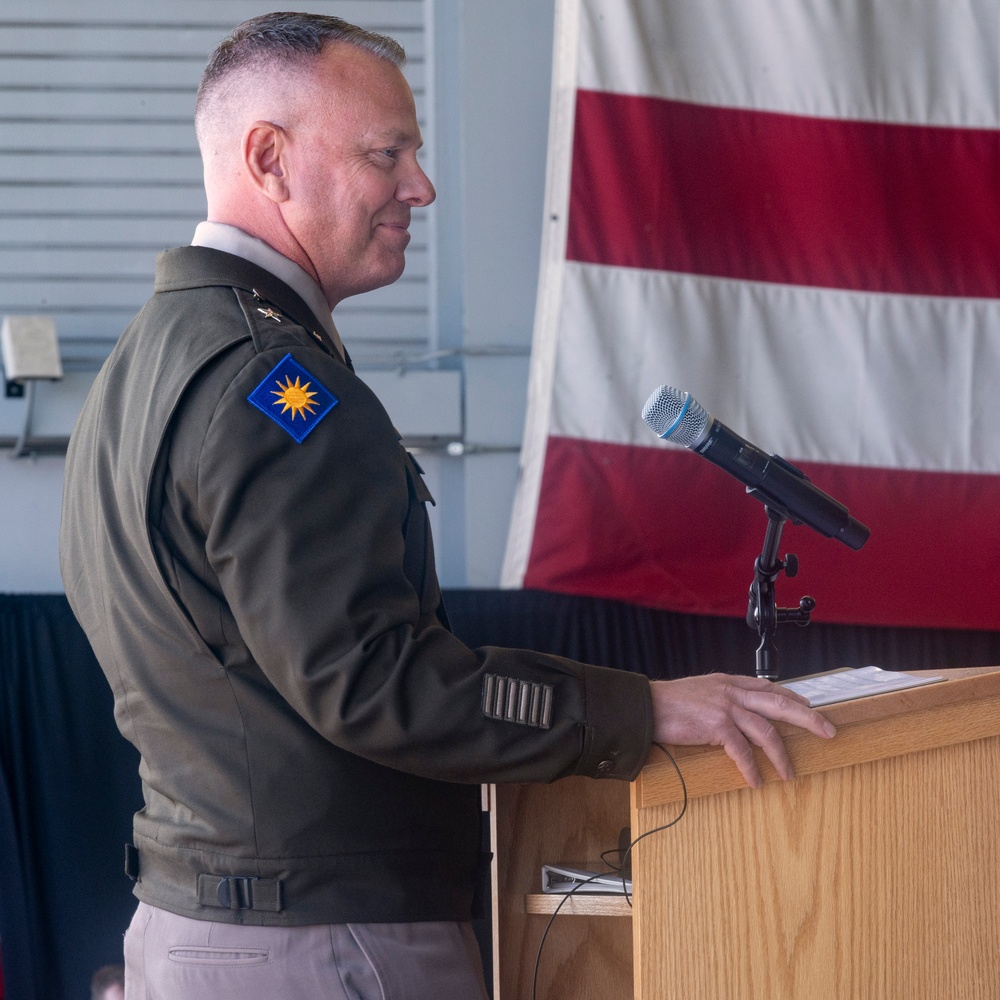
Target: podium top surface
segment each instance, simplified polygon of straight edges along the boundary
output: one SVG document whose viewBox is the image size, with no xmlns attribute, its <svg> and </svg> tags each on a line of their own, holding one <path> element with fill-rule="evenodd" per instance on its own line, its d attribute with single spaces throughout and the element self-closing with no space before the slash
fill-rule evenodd
<svg viewBox="0 0 1000 1000">
<path fill-rule="evenodd" d="M 833 740 L 824 740 L 794 726 L 777 722 L 798 779 L 812 774 L 884 758 L 894 757 L 1000 734 L 1000 666 L 908 671 L 917 676 L 941 676 L 940 682 L 833 704 L 818 710 L 839 729 Z M 669 746 L 669 750 L 684 775 L 688 798 L 746 789 L 742 776 L 722 748 L 703 746 Z M 637 809 L 678 801 L 684 796 L 675 769 L 655 747 L 648 762 L 633 784 L 633 803 Z M 765 783 L 781 780 L 761 751 L 755 751 Z"/>
</svg>

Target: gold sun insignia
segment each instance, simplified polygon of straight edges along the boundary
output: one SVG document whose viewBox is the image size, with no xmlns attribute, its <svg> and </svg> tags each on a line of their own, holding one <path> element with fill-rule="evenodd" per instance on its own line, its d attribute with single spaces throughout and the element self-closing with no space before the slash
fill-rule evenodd
<svg viewBox="0 0 1000 1000">
<path fill-rule="evenodd" d="M 318 393 L 308 391 L 312 382 L 306 382 L 303 386 L 298 375 L 293 384 L 290 375 L 286 375 L 286 382 L 283 386 L 280 380 L 275 383 L 279 386 L 279 390 L 271 390 L 272 394 L 278 397 L 274 402 L 275 406 L 283 404 L 282 414 L 292 410 L 292 421 L 300 414 L 305 420 L 318 405 L 313 399 Z"/>
</svg>

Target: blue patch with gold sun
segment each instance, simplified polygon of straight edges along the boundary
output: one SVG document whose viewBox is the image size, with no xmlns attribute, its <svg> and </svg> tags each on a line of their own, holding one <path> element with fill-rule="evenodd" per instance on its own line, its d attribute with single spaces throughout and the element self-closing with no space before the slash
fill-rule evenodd
<svg viewBox="0 0 1000 1000">
<path fill-rule="evenodd" d="M 289 352 L 246 399 L 272 419 L 300 443 L 339 402 L 315 377 L 295 361 Z"/>
</svg>

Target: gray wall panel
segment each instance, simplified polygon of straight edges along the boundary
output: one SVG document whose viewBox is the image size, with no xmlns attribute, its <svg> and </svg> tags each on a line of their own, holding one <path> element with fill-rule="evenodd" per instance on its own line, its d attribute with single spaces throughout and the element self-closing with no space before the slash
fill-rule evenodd
<svg viewBox="0 0 1000 1000">
<path fill-rule="evenodd" d="M 336 318 L 364 377 L 371 378 L 375 367 L 408 373 L 419 369 L 422 359 L 462 373 L 462 437 L 471 449 L 461 458 L 430 447 L 419 455 L 439 504 L 430 511 L 444 585 L 496 586 L 516 476 L 538 258 L 552 33 L 552 0 L 336 0 L 311 0 L 306 9 L 332 13 L 400 37 L 412 55 L 408 70 L 426 140 L 424 162 L 440 193 L 440 202 L 414 220 L 406 279 L 427 273 L 426 300 L 409 307 L 395 298 L 404 288 L 348 299 L 337 309 Z M 140 256 L 186 240 L 205 210 L 200 180 L 141 176 L 126 156 L 104 158 L 109 173 L 82 182 L 66 147 L 67 126 L 134 126 L 134 136 L 114 149 L 160 149 L 150 137 L 163 124 L 189 124 L 197 78 L 207 52 L 236 22 L 277 5 L 233 0 L 42 0 L 37 4 L 0 0 L 0 155 L 12 152 L 7 126 L 49 125 L 53 134 L 43 151 L 64 157 L 63 171 L 39 173 L 40 156 L 13 159 L 27 174 L 0 173 L 0 316 L 13 305 L 31 313 L 54 303 L 65 363 L 86 354 L 92 340 L 105 352 L 148 293 L 152 279 L 121 263 L 120 249 Z M 56 549 L 62 458 L 45 455 L 13 462 L 0 452 L 0 591 L 59 591 Z M 32 427 L 40 434 L 65 433 L 84 396 L 70 377 L 41 387 Z M 391 378 L 379 389 L 404 434 L 410 421 L 421 427 L 424 393 L 398 398 Z M 25 419 L 25 400 L 0 398 L 0 430 L 16 435 Z M 112 58 L 125 36 L 141 42 L 128 59 Z M 139 59 L 149 53 L 184 56 L 181 61 Z M 432 29 L 423 44 L 423 17 Z M 116 273 L 143 280 L 116 281 Z M 87 50 L 90 59 L 66 58 Z"/>
<path fill-rule="evenodd" d="M 150 3 L 101 0 L 84 5 L 66 0 L 23 8 L 0 2 L 0 315 L 29 310 L 53 313 L 61 336 L 106 335 L 109 318 L 137 310 L 151 291 L 155 250 L 187 242 L 205 210 L 200 161 L 191 120 L 197 83 L 209 51 L 239 20 L 273 9 L 273 4 L 215 0 Z M 416 214 L 405 280 L 370 296 L 361 307 L 345 310 L 342 325 L 368 345 L 358 345 L 357 354 L 414 348 L 424 352 L 431 339 L 427 212 Z M 319 2 L 308 5 L 314 12 L 331 13 L 393 35 L 406 47 L 410 59 L 407 70 L 422 115 L 425 68 L 424 0 Z"/>
</svg>

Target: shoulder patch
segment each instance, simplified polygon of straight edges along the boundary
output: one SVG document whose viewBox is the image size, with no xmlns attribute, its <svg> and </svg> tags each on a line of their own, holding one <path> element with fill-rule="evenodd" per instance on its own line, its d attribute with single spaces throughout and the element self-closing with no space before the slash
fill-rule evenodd
<svg viewBox="0 0 1000 1000">
<path fill-rule="evenodd" d="M 289 352 L 272 370 L 247 398 L 249 402 L 266 414 L 300 443 L 339 402 L 315 377 L 295 361 Z"/>
</svg>

